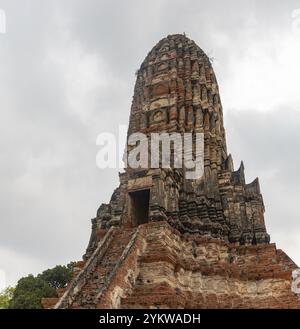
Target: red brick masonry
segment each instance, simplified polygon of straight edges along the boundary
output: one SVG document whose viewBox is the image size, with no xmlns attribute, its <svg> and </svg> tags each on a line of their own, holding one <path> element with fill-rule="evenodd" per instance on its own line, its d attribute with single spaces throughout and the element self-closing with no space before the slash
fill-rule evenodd
<svg viewBox="0 0 300 329">
<path fill-rule="evenodd" d="M 165 222 L 152 222 L 140 226 L 138 229 L 128 229 L 112 228 L 114 236 L 104 254 L 90 274 L 85 267 L 86 283 L 69 299 L 68 292 L 77 288 L 70 285 L 64 297 L 60 299 L 62 308 L 194 308 L 300 308 L 300 299 L 291 292 L 291 271 L 297 267 L 283 251 L 277 250 L 275 244 L 240 246 L 228 243 L 209 237 L 181 234 Z M 54 299 L 44 299 L 43 304 L 45 308 L 53 307 Z"/>
</svg>

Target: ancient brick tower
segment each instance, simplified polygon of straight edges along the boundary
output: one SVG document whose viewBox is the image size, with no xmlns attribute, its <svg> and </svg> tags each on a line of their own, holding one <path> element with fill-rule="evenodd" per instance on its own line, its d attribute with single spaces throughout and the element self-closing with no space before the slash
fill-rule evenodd
<svg viewBox="0 0 300 329">
<path fill-rule="evenodd" d="M 128 134 L 140 132 L 148 135 L 153 132 L 204 133 L 204 176 L 200 179 L 188 180 L 184 169 L 128 169 L 120 175 L 120 184 L 113 194 L 109 204 L 102 204 L 92 222 L 91 238 L 83 261 L 77 263 L 75 275 L 65 291 L 61 291 L 59 300 L 43 300 L 45 307 L 55 303 L 55 308 L 213 308 L 300 307 L 300 300 L 291 291 L 291 271 L 297 267 L 282 250 L 277 250 L 275 244 L 270 244 L 264 221 L 264 206 L 258 179 L 249 184 L 245 183 L 243 162 L 238 170 L 234 171 L 231 155 L 227 153 L 222 107 L 217 82 L 209 59 L 195 43 L 183 35 L 172 35 L 163 39 L 151 50 L 138 71 L 131 111 Z"/>
</svg>

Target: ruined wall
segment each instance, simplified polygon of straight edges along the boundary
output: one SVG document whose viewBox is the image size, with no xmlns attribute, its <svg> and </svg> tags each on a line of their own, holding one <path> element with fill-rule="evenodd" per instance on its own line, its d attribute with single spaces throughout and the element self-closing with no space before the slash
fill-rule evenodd
<svg viewBox="0 0 300 329">
<path fill-rule="evenodd" d="M 98 266 L 89 272 L 88 267 L 82 272 L 88 279 L 84 285 L 69 287 L 57 308 L 190 308 L 300 308 L 300 298 L 293 294 L 291 290 L 291 273 L 297 267 L 281 250 L 277 250 L 275 244 L 262 244 L 258 246 L 240 246 L 236 244 L 226 243 L 209 236 L 194 236 L 179 233 L 166 222 L 153 222 L 139 226 L 134 235 L 131 230 L 124 230 L 118 237 L 126 240 L 126 245 L 122 245 L 120 239 L 112 239 Z M 100 272 L 105 274 L 100 281 L 96 274 Z M 45 306 L 52 305 L 47 298 L 44 302 Z M 122 246 L 122 254 L 116 249 Z"/>
<path fill-rule="evenodd" d="M 197 308 L 300 308 L 300 299 L 291 292 L 291 273 L 297 266 L 281 251 L 276 249 L 275 244 L 263 244 L 259 246 L 239 246 L 221 241 L 210 237 L 182 235 L 165 223 L 150 223 L 145 228 L 146 233 L 144 235 L 148 245 L 139 260 L 139 271 L 133 292 L 120 303 L 123 308 L 138 307 Z"/>
</svg>

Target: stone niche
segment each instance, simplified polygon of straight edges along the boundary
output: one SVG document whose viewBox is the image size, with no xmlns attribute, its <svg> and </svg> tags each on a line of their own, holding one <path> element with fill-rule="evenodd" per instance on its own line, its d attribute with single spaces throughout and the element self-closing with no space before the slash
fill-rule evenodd
<svg viewBox="0 0 300 329">
<path fill-rule="evenodd" d="M 159 98 L 151 102 L 149 110 L 153 110 L 161 108 L 170 106 L 171 104 L 169 98 L 165 97 L 166 98 Z"/>
<path fill-rule="evenodd" d="M 153 86 L 152 87 L 152 97 L 155 98 L 165 96 L 169 94 L 169 88 L 167 83 L 159 83 Z"/>
</svg>

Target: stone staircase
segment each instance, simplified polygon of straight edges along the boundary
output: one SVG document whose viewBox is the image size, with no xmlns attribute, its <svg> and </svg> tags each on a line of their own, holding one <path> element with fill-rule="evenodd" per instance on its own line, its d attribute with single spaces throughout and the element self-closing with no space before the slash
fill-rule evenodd
<svg viewBox="0 0 300 329">
<path fill-rule="evenodd" d="M 85 264 L 83 268 L 72 282 L 72 284 L 66 291 L 55 308 L 65 308 L 80 309 L 97 308 L 97 305 L 100 301 L 101 295 L 109 285 L 111 279 L 120 264 L 122 256 L 127 246 L 132 239 L 136 229 L 129 228 L 123 229 L 112 227 L 107 233 L 102 241 L 88 261 Z"/>
</svg>

